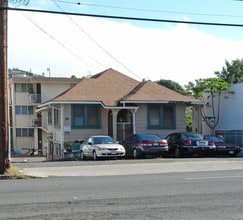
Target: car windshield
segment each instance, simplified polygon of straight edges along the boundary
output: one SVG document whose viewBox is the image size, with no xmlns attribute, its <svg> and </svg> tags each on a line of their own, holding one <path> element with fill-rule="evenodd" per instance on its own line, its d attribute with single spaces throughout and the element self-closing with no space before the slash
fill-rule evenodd
<svg viewBox="0 0 243 220">
<path fill-rule="evenodd" d="M 182 137 L 183 140 L 202 140 L 203 139 L 203 135 L 199 134 L 196 134 L 190 133 L 188 134 L 183 134 Z"/>
<path fill-rule="evenodd" d="M 216 136 L 205 136 L 205 139 L 210 141 L 217 142 L 224 142 L 224 139 L 220 137 Z"/>
<path fill-rule="evenodd" d="M 152 142 L 159 142 L 161 139 L 162 138 L 157 135 L 151 134 L 142 134 L 140 135 L 139 136 L 139 137 L 142 142 L 147 142 L 145 141 Z"/>
<path fill-rule="evenodd" d="M 111 137 L 107 136 L 103 136 L 105 137 L 94 137 L 93 139 L 93 143 L 96 144 L 109 144 L 114 143 L 114 141 Z"/>
</svg>

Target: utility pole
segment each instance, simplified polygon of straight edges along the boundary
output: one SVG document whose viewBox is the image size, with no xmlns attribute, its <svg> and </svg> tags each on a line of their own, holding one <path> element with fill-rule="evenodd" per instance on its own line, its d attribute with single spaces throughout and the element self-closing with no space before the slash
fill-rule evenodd
<svg viewBox="0 0 243 220">
<path fill-rule="evenodd" d="M 8 159 L 8 109 L 7 88 L 7 12 L 6 8 L 8 7 L 8 0 L 0 0 L 0 54 L 0 174 L 3 174 L 10 165 Z"/>
</svg>

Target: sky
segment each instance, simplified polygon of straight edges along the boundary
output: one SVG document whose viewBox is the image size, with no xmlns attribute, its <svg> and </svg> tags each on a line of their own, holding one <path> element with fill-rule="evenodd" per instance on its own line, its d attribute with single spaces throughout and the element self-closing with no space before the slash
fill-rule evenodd
<svg viewBox="0 0 243 220">
<path fill-rule="evenodd" d="M 103 15 L 164 20 L 177 21 L 230 24 L 238 24 L 242 27 L 189 24 L 173 22 L 158 22 L 103 18 L 87 16 L 77 16 L 8 10 L 8 68 L 17 68 L 49 77 L 70 77 L 74 75 L 78 78 L 96 74 L 107 69 L 112 68 L 137 80 L 149 80 L 156 81 L 161 79 L 172 80 L 183 86 L 198 79 L 215 77 L 214 72 L 221 71 L 227 61 L 231 62 L 237 59 L 243 59 L 243 2 L 234 0 L 206 0 L 202 1 L 194 0 L 95 0 L 29 0 L 29 5 L 24 5 L 22 0 L 9 0 L 9 7 L 19 9 L 27 9 L 44 10 L 82 14 Z"/>
</svg>

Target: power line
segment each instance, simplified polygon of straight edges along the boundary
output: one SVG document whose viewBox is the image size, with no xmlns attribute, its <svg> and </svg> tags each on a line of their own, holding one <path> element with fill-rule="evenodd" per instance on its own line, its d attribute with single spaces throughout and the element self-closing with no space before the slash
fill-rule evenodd
<svg viewBox="0 0 243 220">
<path fill-rule="evenodd" d="M 128 71 L 137 77 L 141 79 L 141 77 L 140 77 L 131 70 L 120 61 L 116 58 L 104 48 L 92 37 L 82 28 L 77 23 L 68 15 L 67 15 L 72 22 L 87 36 L 90 40 L 104 52 L 110 57 L 118 63 Z M 64 10 L 57 4 L 55 0 L 51 0 L 56 4 L 56 6 L 64 12 Z"/>
<path fill-rule="evenodd" d="M 216 26 L 238 27 L 243 27 L 243 24 L 227 23 L 223 23 L 203 22 L 186 21 L 176 20 L 159 19 L 147 18 L 132 17 L 118 16 L 105 15 L 93 14 L 78 13 L 70 12 L 62 12 L 46 10 L 26 9 L 20 8 L 0 7 L 0 10 L 11 10 L 16 11 L 35 12 L 41 13 L 60 14 L 64 15 L 83 16 L 93 17 L 104 18 L 112 19 L 129 20 L 133 20 L 147 22 L 151 22 L 170 23 L 178 23 L 196 25 Z"/>
<path fill-rule="evenodd" d="M 149 12 L 162 13 L 179 14 L 185 15 L 204 16 L 225 17 L 243 17 L 242 15 L 238 15 L 220 14 L 200 13 L 187 12 L 173 11 L 159 10 L 153 9 L 135 8 L 118 6 L 106 5 L 94 4 L 78 2 L 71 1 L 57 0 L 53 0 L 53 1 L 70 4 L 73 4 L 81 6 L 83 5 L 84 6 L 98 7 L 107 8 L 118 9 L 127 10 L 138 11 Z M 243 1 L 243 0 L 234 0 L 237 1 Z"/>
<path fill-rule="evenodd" d="M 83 62 L 80 57 L 67 47 L 62 43 L 55 38 L 41 27 L 40 27 L 35 20 L 34 22 L 32 18 L 31 20 L 28 16 L 24 15 L 26 18 L 27 19 L 39 29 L 53 40 L 62 47 L 70 53 L 80 61 Z"/>
</svg>

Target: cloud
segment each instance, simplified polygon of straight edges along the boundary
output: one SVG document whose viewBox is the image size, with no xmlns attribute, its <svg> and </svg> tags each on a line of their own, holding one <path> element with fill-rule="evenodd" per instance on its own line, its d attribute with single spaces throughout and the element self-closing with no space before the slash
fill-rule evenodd
<svg viewBox="0 0 243 220">
<path fill-rule="evenodd" d="M 51 76 L 64 76 L 69 77 L 73 75 L 80 77 L 90 74 L 95 74 L 108 68 L 113 68 L 138 80 L 145 79 L 155 80 L 164 79 L 169 79 L 184 85 L 191 81 L 201 78 L 214 77 L 214 72 L 222 69 L 226 60 L 242 59 L 243 42 L 240 42 L 218 38 L 207 33 L 197 30 L 195 26 L 190 26 L 182 24 L 167 26 L 166 30 L 161 23 L 161 28 L 138 27 L 125 21 L 109 20 L 97 18 L 83 17 L 70 17 L 62 15 L 55 15 L 36 13 L 24 13 L 10 11 L 8 21 L 8 64 L 9 68 L 17 67 L 24 70 L 30 70 L 34 73 L 40 74 L 45 73 L 47 76 L 47 68 L 49 67 L 51 71 Z"/>
</svg>

